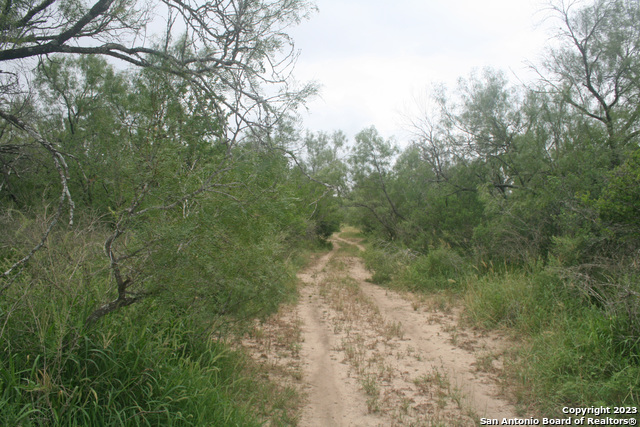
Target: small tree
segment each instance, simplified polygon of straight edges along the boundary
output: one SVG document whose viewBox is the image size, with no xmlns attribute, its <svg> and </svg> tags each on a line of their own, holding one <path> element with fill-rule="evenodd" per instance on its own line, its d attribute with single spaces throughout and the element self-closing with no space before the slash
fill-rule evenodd
<svg viewBox="0 0 640 427">
<path fill-rule="evenodd" d="M 312 86 L 293 88 L 288 77 L 297 55 L 285 28 L 302 20 L 312 8 L 305 0 L 227 0 L 204 4 L 188 1 L 137 2 L 132 0 L 100 0 L 90 3 L 45 0 L 41 2 L 6 2 L 0 13 L 0 60 L 10 71 L 0 75 L 4 90 L 0 102 L 0 116 L 6 124 L 0 138 L 0 153 L 5 169 L 13 166 L 14 175 L 4 174 L 0 189 L 9 189 L 16 174 L 35 182 L 46 182 L 51 168 L 27 167 L 29 163 L 40 162 L 45 153 L 52 161 L 60 186 L 56 213 L 49 220 L 41 241 L 4 271 L 0 292 L 10 287 L 17 274 L 43 245 L 67 208 L 69 224 L 73 224 L 77 190 L 92 207 L 97 207 L 93 186 L 101 185 L 101 210 L 110 212 L 112 232 L 104 244 L 118 297 L 89 316 L 91 320 L 138 299 L 130 293 L 135 280 L 122 272 L 123 263 L 145 250 L 158 236 L 151 232 L 149 241 L 127 249 L 117 245 L 133 226 L 144 219 L 175 211 L 187 212 L 203 194 L 213 193 L 234 199 L 225 189 L 238 184 L 225 182 L 235 150 L 247 136 L 264 135 L 274 128 L 314 90 Z M 126 86 L 121 74 L 115 79 L 113 69 L 91 55 L 113 58 L 146 70 L 141 74 L 131 73 L 134 86 Z M 155 40 L 145 35 L 161 17 L 167 25 Z M 33 80 L 36 66 L 39 70 L 40 93 L 24 82 Z M 215 150 L 214 156 L 199 156 L 198 151 Z M 103 161 L 111 154 L 122 161 L 111 163 Z M 67 55 L 79 57 L 68 61 Z"/>
<path fill-rule="evenodd" d="M 397 234 L 396 224 L 400 220 L 404 220 L 403 216 L 399 211 L 388 188 L 388 182 L 391 178 L 394 157 L 398 154 L 398 150 L 392 140 L 385 140 L 373 126 L 359 132 L 354 139 L 356 143 L 352 150 L 348 161 L 351 167 L 351 174 L 350 179 L 352 187 L 351 194 L 351 203 L 364 211 L 366 216 L 370 216 L 372 220 L 371 224 L 375 224 L 382 227 L 384 232 L 388 238 L 394 239 Z"/>
</svg>

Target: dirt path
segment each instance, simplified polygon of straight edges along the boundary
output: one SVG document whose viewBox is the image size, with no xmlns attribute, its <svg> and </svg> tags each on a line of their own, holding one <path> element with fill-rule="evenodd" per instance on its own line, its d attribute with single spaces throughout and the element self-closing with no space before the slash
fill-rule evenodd
<svg viewBox="0 0 640 427">
<path fill-rule="evenodd" d="M 248 344 L 261 359 L 270 366 L 270 372 L 279 372 L 282 381 L 288 381 L 305 394 L 306 398 L 298 420 L 299 426 L 476 426 L 480 417 L 501 418 L 517 417 L 515 408 L 500 396 L 495 374 L 500 368 L 500 356 L 505 346 L 500 337 L 484 335 L 458 327 L 458 312 L 428 298 L 422 299 L 384 289 L 365 281 L 370 277 L 357 253 L 362 249 L 356 242 L 334 237 L 334 249 L 313 262 L 299 277 L 303 285 L 298 304 L 285 309 L 271 321 L 261 327 L 260 340 L 249 340 Z"/>
<path fill-rule="evenodd" d="M 376 417 L 370 416 L 366 409 L 366 403 L 356 379 L 352 377 L 348 365 L 344 364 L 336 350 L 340 344 L 329 320 L 328 308 L 319 291 L 323 282 L 327 280 L 326 265 L 335 255 L 335 250 L 323 257 L 307 271 L 298 275 L 306 286 L 301 291 L 298 311 L 303 324 L 303 340 L 301 356 L 303 361 L 304 380 L 307 385 L 308 404 L 303 409 L 300 426 L 339 426 L 378 425 Z"/>
</svg>

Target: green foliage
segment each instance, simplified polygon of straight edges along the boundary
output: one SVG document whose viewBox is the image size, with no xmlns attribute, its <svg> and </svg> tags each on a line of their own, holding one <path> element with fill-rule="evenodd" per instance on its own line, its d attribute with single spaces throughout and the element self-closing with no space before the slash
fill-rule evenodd
<svg viewBox="0 0 640 427">
<path fill-rule="evenodd" d="M 358 137 L 351 161 L 353 184 L 350 199 L 357 211 L 348 218 L 368 236 L 386 240 L 375 245 L 364 257 L 376 283 L 429 292 L 451 290 L 462 291 L 468 321 L 480 327 L 506 329 L 521 338 L 522 351 L 513 350 L 509 370 L 522 402 L 534 402 L 550 415 L 563 406 L 638 404 L 640 381 L 640 302 L 638 248 L 640 232 L 640 173 L 638 79 L 639 3 L 613 0 L 577 4 L 556 3 L 550 8 L 563 27 L 558 34 L 560 43 L 549 50 L 538 88 L 513 86 L 502 72 L 487 69 L 460 80 L 454 92 L 435 91 L 432 111 L 413 120 L 413 142 L 399 153 L 384 149 L 384 142 L 367 130 Z"/>
<path fill-rule="evenodd" d="M 468 262 L 461 257 L 456 251 L 446 247 L 430 249 L 426 255 L 420 255 L 408 261 L 404 266 L 398 278 L 401 283 L 410 290 L 426 292 L 441 290 L 458 290 L 462 286 L 465 276 L 468 272 Z"/>
<path fill-rule="evenodd" d="M 490 273 L 482 277 L 470 279 L 465 297 L 466 313 L 473 323 L 489 328 L 502 326 L 514 328 L 520 333 L 528 335 L 539 332 L 550 324 L 554 316 L 554 312 L 563 308 L 563 304 L 571 299 L 563 296 L 563 283 L 558 277 L 536 268 L 532 271 L 518 272 Z"/>
<path fill-rule="evenodd" d="M 597 202 L 601 217 L 606 223 L 614 225 L 621 225 L 631 229 L 636 237 L 640 229 L 640 150 L 635 150 L 622 165 L 611 172 L 609 180 L 600 197 Z"/>
<path fill-rule="evenodd" d="M 25 425 L 188 425 L 197 426 L 212 423 L 216 425 L 259 425 L 250 408 L 239 405 L 239 401 L 250 401 L 251 381 L 242 377 L 242 357 L 207 339 L 203 339 L 186 325 L 178 323 L 159 313 L 142 317 L 114 316 L 98 331 L 77 331 L 69 335 L 63 347 L 47 349 L 51 354 L 33 349 L 15 349 L 9 353 L 4 352 L 0 366 L 0 416 L 7 422 Z"/>
<path fill-rule="evenodd" d="M 209 222 L 185 221 L 182 228 L 164 228 L 154 218 L 153 230 L 164 235 L 161 247 L 133 264 L 156 297 L 104 317 L 90 328 L 85 324 L 87 317 L 111 290 L 111 276 L 103 261 L 104 255 L 103 240 L 111 231 L 96 218 L 76 217 L 76 228 L 68 230 L 57 230 L 49 236 L 50 242 L 4 292 L 0 305 L 0 417 L 24 425 L 228 425 L 260 425 L 259 417 L 271 417 L 269 390 L 244 369 L 243 356 L 216 342 L 214 335 L 226 333 L 225 327 L 249 317 L 268 314 L 280 302 L 295 295 L 291 266 L 285 262 L 288 252 L 281 239 L 268 232 L 257 233 L 264 223 L 246 221 L 241 228 L 230 211 L 226 218 L 206 216 Z M 5 253 L 21 253 L 40 238 L 40 229 L 46 221 L 9 212 L 2 219 L 2 225 L 13 232 L 7 234 L 12 246 L 2 248 Z M 256 399 L 265 405 L 264 413 L 257 414 L 250 404 Z M 130 245 L 147 231 L 140 225 L 131 236 Z M 206 227 L 211 227 L 210 233 L 201 232 Z"/>
<path fill-rule="evenodd" d="M 3 105 L 0 109 L 0 225 L 5 230 L 0 239 L 0 420 L 11 425 L 259 425 L 267 419 L 275 424 L 291 422 L 282 396 L 275 411 L 269 401 L 270 391 L 256 373 L 244 369 L 243 357 L 212 338 L 224 338 L 230 326 L 274 312 L 280 303 L 296 297 L 293 253 L 337 229 L 340 221 L 335 193 L 323 199 L 323 186 L 302 176 L 292 165 L 287 148 L 298 135 L 288 119 L 313 88 L 294 89 L 286 79 L 290 57 L 285 51 L 291 40 L 282 29 L 301 20 L 312 7 L 307 1 L 261 2 L 222 2 L 193 14 L 184 3 L 171 3 L 165 37 L 134 47 L 150 22 L 152 5 L 125 0 L 87 5 L 74 1 L 44 3 L 35 9 L 25 2 L 8 5 L 1 14 L 3 41 L 0 56 L 13 70 L 3 78 Z M 111 56 L 141 68 L 125 70 L 113 66 L 100 55 Z M 34 43 L 37 34 L 57 43 Z M 185 35 L 170 34 L 180 26 Z M 324 169 L 330 169 L 331 159 L 324 159 Z M 17 58 L 34 59 L 17 64 Z"/>
<path fill-rule="evenodd" d="M 239 356 L 211 340 L 208 331 L 224 335 L 224 326 L 273 312 L 281 302 L 295 297 L 294 270 L 299 247 L 315 247 L 348 219 L 376 243 L 364 256 L 374 282 L 421 291 L 463 290 L 468 320 L 485 328 L 508 328 L 523 337 L 527 353 L 517 353 L 513 374 L 523 384 L 522 401 L 529 399 L 529 391 L 549 397 L 546 406 L 637 403 L 640 372 L 640 296 L 637 251 L 640 232 L 640 182 L 638 52 L 638 1 L 607 0 L 565 7 L 564 3 L 551 7 L 564 27 L 544 66 L 550 74 L 535 88 L 514 87 L 503 72 L 487 69 L 460 80 L 454 93 L 436 92 L 432 116 L 417 119 L 412 143 L 402 150 L 372 127 L 359 132 L 349 150 L 344 133 L 306 135 L 299 158 L 289 148 L 302 140 L 292 120 L 275 105 L 264 107 L 256 79 L 264 71 L 260 61 L 283 47 L 286 37 L 268 25 L 299 21 L 308 4 L 302 1 L 247 5 L 242 59 L 247 77 L 227 78 L 222 59 L 213 67 L 183 39 L 144 61 L 154 66 L 140 71 L 118 71 L 99 56 L 41 58 L 33 78 L 33 96 L 25 99 L 7 93 L 6 112 L 19 113 L 18 122 L 4 113 L 0 131 L 1 211 L 0 267 L 6 272 L 0 284 L 0 416 L 6 423 L 18 425 L 184 425 L 257 423 L 245 403 L 257 384 L 240 377 Z M 81 15 L 69 1 L 51 13 L 77 18 Z M 25 35 L 7 37 L 10 54 L 18 44 L 34 42 Z M 299 102 L 308 90 L 278 98 L 288 105 Z M 128 21 L 131 29 L 143 26 L 140 10 Z M 199 35 L 202 20 L 195 18 L 187 23 Z M 112 18 L 131 9 L 119 2 Z M 33 24 L 49 35 L 56 32 L 41 22 Z M 68 213 L 70 229 L 61 222 Z"/>
<path fill-rule="evenodd" d="M 640 345 L 636 312 L 637 301 L 630 301 L 623 307 L 608 306 L 606 310 L 595 304 L 580 284 L 567 279 L 563 268 L 544 266 L 539 262 L 516 268 L 506 266 L 480 265 L 476 270 L 482 274 L 472 274 L 468 261 L 449 248 L 443 247 L 431 250 L 425 255 L 419 255 L 381 242 L 363 253 L 368 269 L 373 272 L 373 282 L 423 292 L 463 291 L 466 321 L 477 327 L 503 330 L 517 338 L 513 347 L 507 351 L 505 370 L 518 401 L 533 410 L 552 416 L 561 416 L 557 409 L 568 404 L 579 406 L 598 404 L 606 406 L 637 405 L 640 391 Z M 633 288 L 634 278 L 628 278 L 626 286 Z"/>
<path fill-rule="evenodd" d="M 545 333 L 534 336 L 533 341 L 517 353 L 519 361 L 510 368 L 511 374 L 519 380 L 523 387 L 518 391 L 519 397 L 523 401 L 536 402 L 545 413 L 558 414 L 558 405 L 570 404 L 579 405 L 591 405 L 595 402 L 604 406 L 627 405 L 635 406 L 640 385 L 640 368 L 632 360 L 622 357 L 609 347 L 606 337 L 609 326 L 608 321 L 599 311 L 585 311 L 581 315 L 571 318 L 559 312 L 560 319 Z M 537 396 L 546 396 L 542 400 Z"/>
<path fill-rule="evenodd" d="M 385 140 L 373 126 L 359 132 L 355 138 L 355 144 L 352 148 L 348 161 L 351 167 L 350 172 L 351 189 L 349 197 L 351 206 L 357 208 L 358 224 L 365 232 L 373 232 L 387 239 L 393 239 L 397 237 L 397 223 L 405 218 L 398 209 L 388 184 L 394 180 L 391 166 L 398 149 L 393 140 Z"/>
<path fill-rule="evenodd" d="M 398 236 L 401 241 L 413 250 L 425 253 L 431 248 L 444 244 L 464 250 L 469 249 L 474 227 L 482 220 L 482 207 L 475 191 L 452 191 L 437 184 L 437 176 L 424 160 L 419 147 L 415 144 L 402 152 L 394 165 L 393 178 L 388 185 L 390 193 L 396 201 L 397 208 L 403 212 L 404 219 L 397 224 Z"/>
<path fill-rule="evenodd" d="M 400 267 L 400 261 L 401 254 L 396 250 L 391 249 L 393 248 L 379 246 L 377 247 L 373 246 L 368 248 L 363 254 L 363 258 L 367 269 L 372 272 L 371 282 L 378 284 L 385 284 L 391 281 L 392 279 L 397 273 Z"/>
<path fill-rule="evenodd" d="M 469 263 L 454 250 L 447 247 L 436 248 L 429 250 L 425 256 L 407 249 L 402 249 L 392 245 L 381 243 L 370 247 L 362 255 L 365 261 L 365 265 L 372 273 L 372 282 L 377 284 L 395 286 L 407 290 L 425 292 L 444 290 L 459 290 L 464 282 L 466 277 L 469 273 Z"/>
<path fill-rule="evenodd" d="M 145 70 L 139 73 L 117 72 L 101 58 L 88 56 L 75 59 L 56 58 L 41 64 L 38 80 L 42 97 L 48 101 L 45 124 L 51 124 L 51 137 L 59 141 L 75 161 L 70 168 L 70 190 L 77 210 L 93 212 L 103 232 L 100 243 L 108 252 L 101 262 L 111 270 L 115 288 L 126 282 L 128 295 L 156 296 L 171 305 L 191 306 L 194 296 L 209 304 L 198 303 L 204 313 L 232 312 L 238 315 L 269 311 L 291 293 L 292 272 L 280 262 L 307 231 L 312 208 L 299 197 L 303 190 L 293 183 L 294 172 L 281 152 L 260 148 L 257 143 L 247 143 L 231 149 L 222 142 L 220 124 L 198 92 L 183 81 L 154 70 Z M 28 196 L 36 185 L 52 186 L 33 173 L 24 175 L 35 184 L 23 190 L 11 181 L 7 186 L 18 201 Z M 93 300 L 94 308 L 107 301 Z M 107 292 L 106 297 L 114 298 L 114 292 Z M 118 289 L 118 299 L 125 295 Z"/>
<path fill-rule="evenodd" d="M 67 160 L 68 205 L 60 204 L 60 171 L 38 150 L 29 151 L 31 136 L 8 126 L 0 135 L 2 147 L 18 147 L 0 151 L 3 165 L 13 168 L 0 185 L 0 224 L 6 231 L 0 240 L 0 264 L 3 273 L 17 265 L 0 283 L 0 419 L 16 425 L 256 425 L 284 410 L 271 410 L 268 386 L 256 384 L 257 373 L 244 370 L 242 356 L 215 342 L 212 333 L 223 338 L 232 326 L 275 311 L 280 303 L 296 297 L 294 266 L 290 260 L 298 248 L 337 227 L 335 197 L 316 203 L 322 186 L 302 175 L 262 129 L 233 144 L 227 139 L 214 102 L 193 85 L 159 70 L 117 71 L 101 58 L 85 56 L 73 59 L 54 57 L 40 63 L 36 80 L 42 104 L 32 108 L 33 118 L 44 138 L 54 141 Z M 64 225 L 58 205 L 73 211 L 73 225 Z M 264 408 L 258 413 L 248 405 L 259 399 Z M 28 263 L 20 264 L 20 260 L 33 251 Z"/>
<path fill-rule="evenodd" d="M 588 303 L 581 292 L 557 274 L 557 269 L 545 269 L 538 266 L 526 271 L 512 271 L 488 274 L 482 277 L 469 280 L 465 297 L 465 314 L 471 323 L 487 328 L 509 328 L 515 335 L 524 339 L 519 346 L 511 350 L 507 371 L 513 382 L 517 397 L 524 404 L 537 406 L 537 410 L 547 414 L 557 414 L 561 405 L 591 405 L 597 402 L 605 406 L 626 405 L 637 405 L 640 388 L 640 370 L 637 341 L 630 340 L 628 333 L 629 319 L 623 319 Z"/>
<path fill-rule="evenodd" d="M 554 91 L 572 108 L 576 115 L 588 121 L 605 136 L 596 143 L 605 150 L 610 169 L 620 164 L 629 148 L 637 147 L 637 137 L 636 126 L 639 110 L 640 85 L 637 78 L 637 71 L 640 66 L 640 52 L 638 48 L 640 7 L 637 1 L 609 0 L 599 0 L 575 7 L 560 2 L 553 6 L 554 16 L 564 27 L 558 32 L 560 44 L 550 50 L 544 65 L 550 75 L 550 80 L 556 82 Z"/>
<path fill-rule="evenodd" d="M 302 203 L 306 204 L 312 208 L 312 213 L 308 218 L 307 239 L 319 239 L 325 241 L 334 233 L 338 231 L 343 220 L 342 203 L 338 193 L 344 191 L 346 176 L 346 166 L 340 157 L 347 137 L 341 132 L 335 132 L 331 135 L 319 131 L 316 135 L 308 132 L 304 139 L 302 156 L 294 159 L 297 167 L 289 178 L 291 185 L 297 185 L 296 193 Z"/>
</svg>

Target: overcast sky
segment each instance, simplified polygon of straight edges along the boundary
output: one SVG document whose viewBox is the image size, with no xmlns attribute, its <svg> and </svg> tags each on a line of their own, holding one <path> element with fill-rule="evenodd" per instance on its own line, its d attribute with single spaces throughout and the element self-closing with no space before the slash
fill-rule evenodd
<svg viewBox="0 0 640 427">
<path fill-rule="evenodd" d="M 304 127 L 312 131 L 341 129 L 350 136 L 373 124 L 383 136 L 403 139 L 402 115 L 415 108 L 414 98 L 421 97 L 436 83 L 444 83 L 453 87 L 458 78 L 468 76 L 472 70 L 488 66 L 503 70 L 527 80 L 527 61 L 538 62 L 550 34 L 542 28 L 544 0 L 316 0 L 319 11 L 290 32 L 300 53 L 295 73 L 298 81 L 317 81 L 321 86 L 320 96 L 308 104 L 309 112 L 303 112 Z"/>
</svg>

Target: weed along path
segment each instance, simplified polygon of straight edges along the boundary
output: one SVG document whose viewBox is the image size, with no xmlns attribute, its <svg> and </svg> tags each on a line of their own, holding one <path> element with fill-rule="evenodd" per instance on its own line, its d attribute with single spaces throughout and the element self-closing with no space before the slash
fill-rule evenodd
<svg viewBox="0 0 640 427">
<path fill-rule="evenodd" d="M 308 402 L 303 409 L 300 426 L 377 425 L 377 417 L 370 415 L 366 409 L 366 400 L 360 391 L 358 379 L 351 374 L 350 367 L 344 363 L 339 350 L 342 345 L 341 340 L 334 328 L 334 323 L 330 317 L 331 307 L 327 306 L 326 295 L 322 290 L 327 280 L 331 280 L 327 266 L 328 262 L 334 262 L 335 250 L 321 258 L 317 263 L 298 276 L 305 285 L 301 291 L 299 308 L 299 315 L 302 322 L 302 354 L 304 381 L 307 386 Z"/>
<path fill-rule="evenodd" d="M 356 241 L 333 236 L 333 250 L 315 259 L 307 269 L 299 274 L 301 289 L 298 305 L 283 308 L 277 316 L 261 325 L 246 343 L 272 378 L 296 388 L 304 397 L 299 413 L 294 419 L 301 426 L 477 426 L 481 418 L 513 418 L 517 416 L 515 408 L 502 398 L 496 379 L 505 345 L 500 338 L 465 329 L 458 325 L 458 311 L 429 297 L 420 298 L 385 289 L 367 282 L 369 276 L 358 253 L 363 249 Z"/>
</svg>

